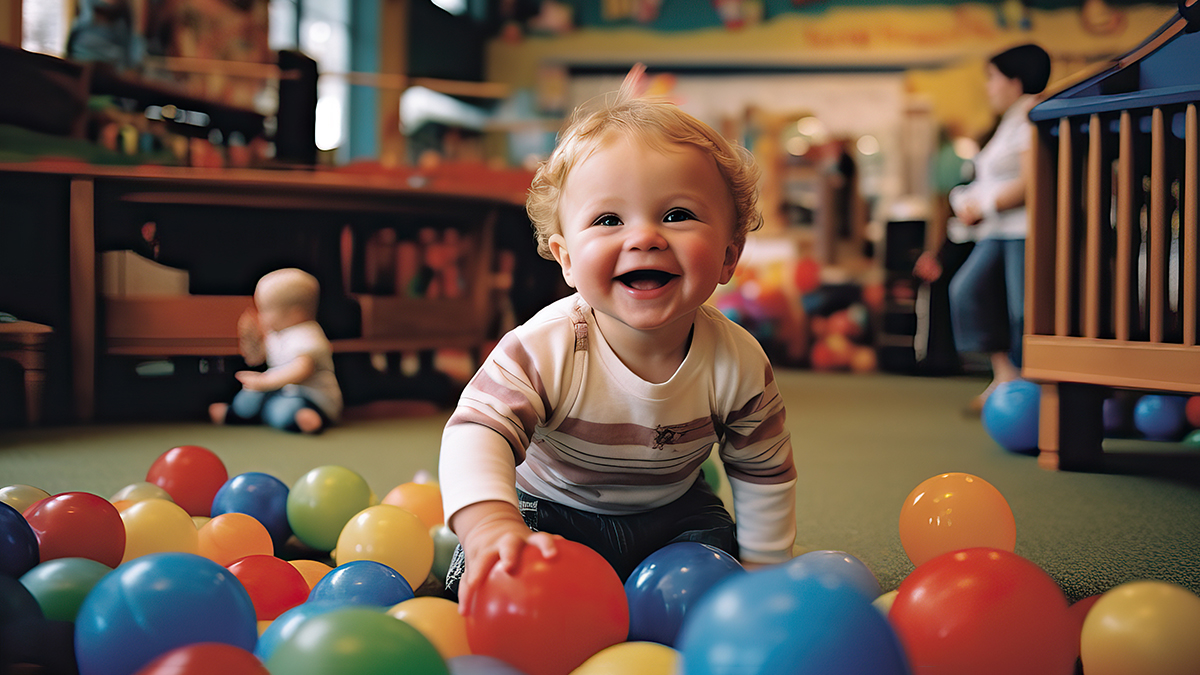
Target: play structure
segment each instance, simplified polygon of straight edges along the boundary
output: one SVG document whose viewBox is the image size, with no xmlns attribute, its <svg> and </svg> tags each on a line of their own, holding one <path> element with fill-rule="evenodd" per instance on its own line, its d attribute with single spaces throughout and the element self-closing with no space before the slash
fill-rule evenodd
<svg viewBox="0 0 1200 675">
<path fill-rule="evenodd" d="M 1200 8 L 1195 0 L 1181 1 L 1179 13 L 1140 46 L 1093 75 L 1049 97 L 1030 112 L 1036 127 L 1036 156 L 1029 204 L 1031 217 L 1028 245 L 1024 376 L 1042 385 L 1039 433 L 1039 465 L 1051 469 L 1095 469 L 1103 462 L 1102 404 L 1112 388 L 1177 394 L 1200 393 L 1200 347 L 1197 343 L 1198 311 L 1198 229 L 1200 225 L 1200 122 L 1197 117 L 1200 78 L 1194 64 L 1200 56 Z"/>
</svg>

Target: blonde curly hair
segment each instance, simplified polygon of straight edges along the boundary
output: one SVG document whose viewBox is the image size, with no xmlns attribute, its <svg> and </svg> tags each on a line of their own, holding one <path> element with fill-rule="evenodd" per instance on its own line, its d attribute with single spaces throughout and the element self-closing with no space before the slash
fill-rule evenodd
<svg viewBox="0 0 1200 675">
<path fill-rule="evenodd" d="M 634 137 L 641 141 L 665 147 L 680 144 L 692 145 L 711 155 L 729 188 L 735 211 L 733 238 L 740 246 L 748 233 L 762 226 L 762 217 L 758 208 L 758 184 L 760 172 L 751 153 L 744 148 L 729 141 L 709 126 L 665 99 L 637 97 L 636 84 L 630 77 L 616 93 L 602 98 L 595 110 L 583 105 L 575 111 L 567 127 L 561 132 L 555 150 L 537 169 L 527 196 L 526 209 L 535 229 L 539 255 L 552 260 L 548 238 L 562 230 L 558 212 L 562 189 L 571 170 L 612 136 Z"/>
</svg>

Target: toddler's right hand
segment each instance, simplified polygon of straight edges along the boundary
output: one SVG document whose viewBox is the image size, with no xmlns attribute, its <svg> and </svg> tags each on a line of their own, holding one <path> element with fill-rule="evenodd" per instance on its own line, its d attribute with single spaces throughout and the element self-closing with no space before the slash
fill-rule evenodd
<svg viewBox="0 0 1200 675">
<path fill-rule="evenodd" d="M 464 614 L 477 588 L 497 564 L 505 572 L 511 574 L 516 572 L 524 547 L 528 545 L 536 546 L 544 558 L 552 558 L 556 553 L 555 543 L 561 536 L 531 531 L 514 508 L 513 513 L 496 513 L 476 523 L 461 539 L 466 559 L 466 567 L 459 586 L 459 611 Z"/>
</svg>

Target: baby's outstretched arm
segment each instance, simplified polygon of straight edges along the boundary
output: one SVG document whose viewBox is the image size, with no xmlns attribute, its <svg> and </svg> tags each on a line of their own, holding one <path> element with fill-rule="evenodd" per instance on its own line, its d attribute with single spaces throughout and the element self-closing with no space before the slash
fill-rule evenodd
<svg viewBox="0 0 1200 675">
<path fill-rule="evenodd" d="M 306 381 L 316 370 L 316 364 L 312 356 L 302 355 L 285 364 L 273 367 L 263 372 L 249 370 L 236 372 L 235 376 L 242 385 L 247 389 L 255 391 L 272 391 L 277 390 L 288 384 L 296 384 Z"/>
<path fill-rule="evenodd" d="M 500 501 L 485 501 L 469 505 L 458 511 L 452 518 L 451 526 L 460 539 L 466 559 L 466 568 L 459 587 L 459 612 L 465 613 L 470 604 L 470 600 L 477 587 L 497 564 L 508 573 L 515 572 L 521 556 L 522 549 L 527 545 L 536 546 L 547 559 L 556 555 L 555 541 L 562 538 L 556 535 L 532 532 L 527 526 L 518 510 L 509 503 Z"/>
</svg>

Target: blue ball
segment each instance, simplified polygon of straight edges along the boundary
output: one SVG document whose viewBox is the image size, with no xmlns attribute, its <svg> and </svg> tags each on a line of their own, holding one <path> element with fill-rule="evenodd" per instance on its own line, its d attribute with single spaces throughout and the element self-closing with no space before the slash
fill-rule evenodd
<svg viewBox="0 0 1200 675">
<path fill-rule="evenodd" d="M 227 480 L 215 494 L 211 511 L 211 517 L 233 512 L 250 515 L 264 525 L 271 537 L 276 550 L 280 550 L 293 533 L 287 517 L 287 500 L 289 492 L 288 486 L 278 479 L 265 473 L 250 472 L 235 476 Z"/>
<path fill-rule="evenodd" d="M 1149 440 L 1164 441 L 1178 440 L 1187 428 L 1186 411 L 1187 397 L 1179 396 L 1149 394 L 1141 397 L 1134 408 L 1134 427 Z"/>
<path fill-rule="evenodd" d="M 382 607 L 389 607 L 415 597 L 410 584 L 394 569 L 379 562 L 367 560 L 357 560 L 340 565 L 321 578 L 310 592 L 308 602 L 328 602 L 339 605 L 366 605 Z"/>
<path fill-rule="evenodd" d="M 873 675 L 911 675 L 905 654 L 897 637 L 883 614 L 866 599 L 860 590 L 837 575 L 817 573 L 796 579 L 768 570 L 733 576 L 712 589 L 688 616 L 679 637 L 680 671 L 692 675 L 824 675 L 830 673 L 869 673 Z"/>
<path fill-rule="evenodd" d="M 40 563 L 39 545 L 35 532 L 20 512 L 15 508 L 4 502 L 0 502 L 0 575 L 18 578 Z"/>
<path fill-rule="evenodd" d="M 81 675 L 125 675 L 136 672 L 151 660 L 172 649 L 200 642 L 215 642 L 233 645 L 249 651 L 253 650 L 258 637 L 255 611 L 250 597 L 240 582 L 226 569 L 212 561 L 194 554 L 171 552 L 146 555 L 122 564 L 98 582 L 84 600 L 78 612 L 75 627 L 76 655 Z"/>
<path fill-rule="evenodd" d="M 1038 446 L 1038 426 L 1040 399 L 1040 386 L 1025 380 L 1016 380 L 999 384 L 987 398 L 982 411 L 982 421 L 986 431 L 997 443 L 1010 452 L 1023 453 L 1037 452 Z"/>
<path fill-rule="evenodd" d="M 650 641 L 673 647 L 687 614 L 710 588 L 730 575 L 746 572 L 740 563 L 726 552 L 705 544 L 693 542 L 677 542 L 660 549 L 646 558 L 634 571 L 624 584 L 630 615 L 629 641 Z"/>
<path fill-rule="evenodd" d="M 876 576 L 861 560 L 843 551 L 823 550 L 805 553 L 777 567 L 765 571 L 769 572 L 777 569 L 795 579 L 811 576 L 832 575 L 859 591 L 867 601 L 873 601 L 883 592 Z"/>
</svg>

